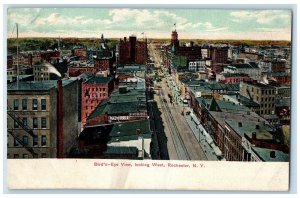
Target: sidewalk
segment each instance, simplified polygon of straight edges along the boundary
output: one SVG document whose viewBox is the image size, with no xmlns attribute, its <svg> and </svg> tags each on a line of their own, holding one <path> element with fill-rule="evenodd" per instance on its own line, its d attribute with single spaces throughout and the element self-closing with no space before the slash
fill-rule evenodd
<svg viewBox="0 0 300 198">
<path fill-rule="evenodd" d="M 215 154 L 213 149 L 209 143 L 207 142 L 205 137 L 203 133 L 200 132 L 202 127 L 202 131 L 204 129 L 202 125 L 200 123 L 199 128 L 196 124 L 192 119 L 191 115 L 184 115 L 185 118 L 188 124 L 192 130 L 194 134 L 200 145 L 204 151 L 206 156 L 209 161 L 219 161 L 219 160 Z M 200 143 L 199 141 L 200 138 Z"/>
</svg>

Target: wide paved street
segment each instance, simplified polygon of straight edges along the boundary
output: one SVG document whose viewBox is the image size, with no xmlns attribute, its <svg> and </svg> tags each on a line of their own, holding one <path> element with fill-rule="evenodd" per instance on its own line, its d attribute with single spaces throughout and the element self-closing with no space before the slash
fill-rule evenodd
<svg viewBox="0 0 300 198">
<path fill-rule="evenodd" d="M 183 109 L 179 106 L 174 103 L 171 104 L 168 95 L 171 92 L 167 86 L 166 80 L 164 77 L 161 82 L 156 84 L 160 87 L 157 91 L 154 97 L 154 101 L 156 102 L 163 125 L 162 126 L 165 134 L 167 138 L 167 147 L 170 160 L 208 160 L 203 150 L 195 136 L 192 130 L 184 117 L 181 113 Z M 159 68 L 161 60 L 161 55 L 159 49 L 156 49 L 154 45 L 149 45 L 149 51 L 150 55 L 154 58 L 155 66 Z"/>
</svg>

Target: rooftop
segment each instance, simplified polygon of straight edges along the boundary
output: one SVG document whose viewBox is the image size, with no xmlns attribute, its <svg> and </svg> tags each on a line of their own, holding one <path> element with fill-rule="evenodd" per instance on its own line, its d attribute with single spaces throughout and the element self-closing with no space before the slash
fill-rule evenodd
<svg viewBox="0 0 300 198">
<path fill-rule="evenodd" d="M 116 73 L 122 73 L 126 72 L 124 73 L 130 72 L 145 71 L 146 67 L 145 65 L 139 65 L 134 64 L 130 65 L 126 65 L 122 67 L 117 67 L 116 69 Z"/>
<path fill-rule="evenodd" d="M 47 81 L 20 81 L 19 84 L 19 89 L 17 86 L 17 82 L 12 83 L 7 85 L 8 92 L 9 91 L 17 91 L 15 90 L 24 91 L 44 91 L 52 89 L 57 87 L 57 80 L 49 80 Z M 78 79 L 74 77 L 72 77 L 68 79 L 62 79 L 62 86 L 65 86 L 76 81 Z"/>
<path fill-rule="evenodd" d="M 243 105 L 239 105 L 234 103 L 230 101 L 222 100 L 217 100 L 213 99 L 211 103 L 210 110 L 220 111 L 225 112 L 223 111 L 234 112 L 239 112 L 241 111 L 246 112 L 251 110 L 247 107 Z"/>
<path fill-rule="evenodd" d="M 268 125 L 263 122 L 253 121 L 249 121 L 244 119 L 242 122 L 239 122 L 235 120 L 233 120 L 229 118 L 229 119 L 224 122 L 229 126 L 241 137 L 243 137 L 245 133 L 251 133 L 251 135 L 254 131 L 257 135 L 257 137 L 262 136 L 263 136 L 267 133 L 270 134 L 270 138 L 271 136 L 270 131 L 272 131 L 272 128 Z M 258 124 L 258 128 L 257 126 Z"/>
<path fill-rule="evenodd" d="M 133 140 L 137 140 L 139 136 L 137 133 L 138 128 L 140 130 L 143 137 L 146 138 L 151 138 L 150 124 L 149 120 L 144 120 L 142 121 L 128 122 L 122 123 L 118 123 L 114 124 L 112 130 L 110 134 L 111 139 L 110 142 L 126 141 Z"/>
<path fill-rule="evenodd" d="M 232 84 L 216 83 L 212 83 L 214 84 L 210 84 L 209 87 L 210 89 L 215 90 L 220 90 L 235 91 L 239 91 L 239 84 Z"/>
<path fill-rule="evenodd" d="M 283 77 L 290 76 L 288 73 L 284 72 L 272 72 L 270 75 L 273 77 Z"/>
<path fill-rule="evenodd" d="M 245 63 L 239 63 L 237 64 L 232 64 L 226 67 L 234 67 L 238 69 L 246 69 L 244 68 L 248 69 L 252 69 L 257 68 L 252 66 L 252 65 Z"/>
<path fill-rule="evenodd" d="M 97 116 L 102 115 L 106 113 L 111 115 L 115 114 L 119 114 L 135 112 L 143 112 L 147 111 L 145 91 L 143 90 L 129 90 L 125 93 L 122 94 L 118 92 L 120 90 L 116 90 L 112 93 L 111 97 L 105 100 L 101 103 L 98 106 L 90 116 L 89 119 L 91 119 Z"/>
<path fill-rule="evenodd" d="M 129 147 L 121 146 L 123 147 L 117 146 L 108 146 L 106 152 L 105 150 L 104 154 L 112 155 L 110 154 L 122 154 L 137 155 L 138 149 L 137 151 L 137 147 Z"/>
<path fill-rule="evenodd" d="M 249 77 L 249 75 L 244 73 L 223 73 L 223 76 L 226 77 Z"/>
<path fill-rule="evenodd" d="M 251 148 L 256 155 L 263 161 L 268 162 L 288 162 L 290 158 L 289 154 L 283 153 L 282 151 L 269 149 L 266 148 L 252 147 Z M 274 157 L 271 156 L 271 152 L 274 152 Z"/>
<path fill-rule="evenodd" d="M 199 80 L 191 79 L 190 80 L 184 81 L 182 81 L 183 84 L 187 86 L 201 86 L 202 84 L 202 86 L 206 84 L 203 80 Z"/>
<path fill-rule="evenodd" d="M 249 99 L 248 98 L 241 95 L 237 96 L 240 98 L 238 98 L 239 102 L 248 107 L 259 107 L 261 106 L 257 103 Z"/>
<path fill-rule="evenodd" d="M 284 97 L 286 98 L 277 99 L 275 103 L 275 106 L 278 107 L 291 106 L 291 98 L 289 97 Z"/>
<path fill-rule="evenodd" d="M 270 85 L 261 83 L 262 82 L 252 81 L 245 81 L 243 82 L 242 83 L 242 84 L 246 84 L 250 85 L 264 89 L 274 89 L 276 88 Z"/>
<path fill-rule="evenodd" d="M 264 119 L 260 117 L 260 116 L 253 112 L 242 112 L 244 111 L 234 113 L 230 112 L 225 112 L 209 111 L 209 113 L 221 126 L 225 126 L 225 121 L 229 119 L 232 120 L 238 121 L 239 122 L 243 122 L 244 120 L 251 121 L 257 121 L 259 120 L 263 121 Z"/>
<path fill-rule="evenodd" d="M 84 83 L 86 84 L 106 84 L 110 82 L 113 78 L 111 77 L 105 77 L 95 76 L 91 78 L 86 82 Z"/>
</svg>

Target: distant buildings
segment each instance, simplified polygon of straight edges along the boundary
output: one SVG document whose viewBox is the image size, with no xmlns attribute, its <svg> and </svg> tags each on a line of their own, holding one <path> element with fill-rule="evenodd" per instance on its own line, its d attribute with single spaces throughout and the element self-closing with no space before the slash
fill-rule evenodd
<svg viewBox="0 0 300 198">
<path fill-rule="evenodd" d="M 39 81 L 50 80 L 50 73 L 49 73 L 47 65 L 43 64 L 39 65 L 34 65 L 33 68 L 34 81 Z"/>
<path fill-rule="evenodd" d="M 261 74 L 261 70 L 259 68 L 257 64 L 251 64 L 247 63 L 245 64 L 232 64 L 224 68 L 224 73 L 240 73 L 247 74 L 251 79 L 256 80 L 261 80 L 262 78 Z"/>
</svg>

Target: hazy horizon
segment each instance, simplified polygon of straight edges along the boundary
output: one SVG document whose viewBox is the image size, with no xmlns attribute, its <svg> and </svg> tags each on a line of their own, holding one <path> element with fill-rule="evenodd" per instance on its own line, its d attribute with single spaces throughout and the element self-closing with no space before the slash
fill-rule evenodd
<svg viewBox="0 0 300 198">
<path fill-rule="evenodd" d="M 19 38 L 39 37 L 66 38 L 64 37 L 81 38 L 99 38 L 103 33 L 106 38 L 122 38 L 134 34 L 139 38 L 146 37 L 156 39 L 170 39 L 172 30 L 177 29 L 179 39 L 195 39 L 218 40 L 275 40 L 291 41 L 291 10 L 250 10 L 240 9 L 236 10 L 222 9 L 153 9 L 103 8 L 9 8 L 7 11 L 7 38 L 16 37 L 15 23 L 19 24 Z"/>
</svg>

